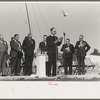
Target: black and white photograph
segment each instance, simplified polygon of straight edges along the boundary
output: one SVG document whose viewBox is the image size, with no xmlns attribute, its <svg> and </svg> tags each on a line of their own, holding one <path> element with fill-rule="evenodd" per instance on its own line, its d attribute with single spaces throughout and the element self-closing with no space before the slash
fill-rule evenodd
<svg viewBox="0 0 100 100">
<path fill-rule="evenodd" d="M 42 97 L 47 98 L 47 97 L 51 98 L 72 98 L 76 97 L 77 98 L 84 97 L 88 98 L 95 97 L 100 97 L 99 91 L 100 87 L 99 85 L 100 79 L 100 44 L 99 46 L 100 40 L 100 2 L 92 2 L 94 1 L 88 2 L 85 1 L 81 2 L 77 1 L 77 2 L 71 1 L 73 2 L 65 1 L 61 2 L 61 1 L 48 2 L 44 1 L 40 1 L 36 2 L 37 1 L 30 2 L 22 1 L 24 2 L 19 2 L 0 2 L 0 84 L 5 86 L 0 86 L 2 91 L 4 87 L 10 86 L 8 90 L 10 91 L 5 94 L 12 92 L 7 97 L 17 97 L 18 95 L 13 93 L 19 93 L 19 97 L 21 98 L 25 97 L 30 98 L 38 97 L 39 94 L 41 98 Z M 23 88 L 22 92 L 26 92 L 21 94 L 21 90 L 18 92 L 18 88 Z M 32 90 L 36 93 L 32 95 Z M 3 95 L 2 98 L 6 96 L 0 91 Z M 31 87 L 33 83 L 35 88 Z M 64 93 L 66 90 L 69 94 Z M 92 92 L 88 96 L 89 91 Z M 80 91 L 80 86 L 83 89 Z M 42 91 L 45 91 L 42 96 Z M 16 87 L 14 85 L 16 81 Z M 49 92 L 47 91 L 49 87 Z M 80 92 L 82 96 L 79 95 Z M 17 84 L 21 83 L 21 85 Z M 97 85 L 98 87 L 94 87 Z M 4 92 L 7 90 L 6 88 Z M 97 93 L 95 94 L 95 90 Z M 78 83 L 78 87 L 77 84 L 75 84 Z M 90 85 L 93 84 L 93 86 Z M 60 89 L 57 88 L 60 87 Z M 66 87 L 67 84 L 67 89 Z"/>
</svg>

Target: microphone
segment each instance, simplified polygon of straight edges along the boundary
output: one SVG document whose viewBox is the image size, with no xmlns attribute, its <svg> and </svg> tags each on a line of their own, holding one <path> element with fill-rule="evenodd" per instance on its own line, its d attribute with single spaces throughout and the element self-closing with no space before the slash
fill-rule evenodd
<svg viewBox="0 0 100 100">
<path fill-rule="evenodd" d="M 64 45 L 65 43 L 65 34 L 66 36 L 65 32 L 63 32 L 64 38 Z M 65 50 L 65 45 L 64 48 Z"/>
<path fill-rule="evenodd" d="M 64 37 L 66 35 L 64 31 L 63 33 Z"/>
</svg>

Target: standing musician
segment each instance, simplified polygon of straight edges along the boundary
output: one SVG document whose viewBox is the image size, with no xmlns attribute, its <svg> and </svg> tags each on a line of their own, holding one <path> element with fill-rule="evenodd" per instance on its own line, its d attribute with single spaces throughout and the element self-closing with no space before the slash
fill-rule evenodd
<svg viewBox="0 0 100 100">
<path fill-rule="evenodd" d="M 63 55 L 64 67 L 64 71 L 65 75 L 69 74 L 70 76 L 72 73 L 72 67 L 73 53 L 75 52 L 74 47 L 70 42 L 70 39 L 68 37 L 66 40 L 66 43 L 62 46 L 61 51 L 63 51 Z M 68 72 L 68 68 L 69 66 L 69 70 Z"/>
</svg>

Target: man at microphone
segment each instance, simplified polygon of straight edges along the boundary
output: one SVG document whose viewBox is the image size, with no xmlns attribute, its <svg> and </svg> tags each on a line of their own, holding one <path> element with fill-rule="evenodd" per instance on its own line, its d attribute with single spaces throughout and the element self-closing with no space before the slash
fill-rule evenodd
<svg viewBox="0 0 100 100">
<path fill-rule="evenodd" d="M 82 74 L 80 73 L 85 74 L 84 71 L 84 63 L 86 62 L 84 62 L 86 54 L 89 50 L 90 48 L 89 44 L 85 41 L 83 40 L 84 36 L 82 35 L 79 36 L 79 41 L 77 41 L 75 46 L 77 59 L 78 65 L 78 74 L 80 75 Z M 81 68 L 82 66 L 82 70 L 81 72 Z"/>
<path fill-rule="evenodd" d="M 75 52 L 74 47 L 70 42 L 70 39 L 68 37 L 66 40 L 66 43 L 62 46 L 61 51 L 63 51 L 63 57 L 64 61 L 63 59 L 64 63 L 64 71 L 65 75 L 69 74 L 70 76 L 72 73 L 72 65 L 73 53 Z M 68 68 L 69 66 L 69 70 L 68 72 Z"/>
<path fill-rule="evenodd" d="M 62 38 L 57 39 L 59 38 L 56 36 L 55 37 L 56 33 L 56 29 L 53 27 L 50 29 L 51 35 L 47 37 L 47 52 L 49 61 L 48 62 L 48 70 L 47 73 L 49 78 L 51 75 L 54 76 L 56 76 L 56 62 L 58 50 L 57 46 L 60 46 L 62 42 Z M 51 73 L 51 68 L 52 69 L 52 75 Z"/>
</svg>

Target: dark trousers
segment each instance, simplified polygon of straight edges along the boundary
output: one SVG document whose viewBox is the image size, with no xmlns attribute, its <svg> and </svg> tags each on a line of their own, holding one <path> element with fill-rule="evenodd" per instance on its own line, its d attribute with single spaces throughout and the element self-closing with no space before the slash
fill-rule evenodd
<svg viewBox="0 0 100 100">
<path fill-rule="evenodd" d="M 32 68 L 33 56 L 29 56 L 25 55 L 25 64 L 24 75 L 31 75 L 32 73 Z"/>
<path fill-rule="evenodd" d="M 49 61 L 48 62 L 48 66 L 47 71 L 48 69 L 47 73 L 49 77 L 51 74 L 51 68 L 52 70 L 52 76 L 56 76 L 56 54 L 50 54 L 48 55 Z"/>
<path fill-rule="evenodd" d="M 81 66 L 82 68 L 82 74 L 84 74 L 84 66 L 85 68 L 84 64 L 85 56 L 77 56 L 78 68 L 78 74 L 81 74 Z"/>
<path fill-rule="evenodd" d="M 64 65 L 65 63 L 64 68 L 64 72 L 66 76 L 69 72 L 70 76 L 72 73 L 72 58 L 64 58 Z M 69 70 L 68 72 L 68 68 L 69 66 Z"/>
<path fill-rule="evenodd" d="M 1 52 L 0 53 L 0 73 L 2 73 L 2 75 L 6 75 L 6 68 L 7 70 L 6 65 L 6 54 Z"/>
<path fill-rule="evenodd" d="M 18 54 L 16 57 L 12 57 L 11 60 L 11 74 L 14 75 L 20 74 L 21 66 L 20 67 L 21 63 L 21 59 L 22 58 L 18 57 Z"/>
<path fill-rule="evenodd" d="M 46 76 L 48 76 L 48 62 L 46 62 Z"/>
</svg>

